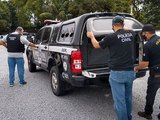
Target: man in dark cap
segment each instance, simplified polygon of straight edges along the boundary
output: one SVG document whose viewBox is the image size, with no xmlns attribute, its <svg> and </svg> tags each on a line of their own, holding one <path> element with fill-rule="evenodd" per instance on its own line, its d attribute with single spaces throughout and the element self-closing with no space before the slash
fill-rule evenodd
<svg viewBox="0 0 160 120">
<path fill-rule="evenodd" d="M 150 24 L 146 24 L 142 29 L 142 33 L 148 42 L 145 44 L 144 49 L 143 57 L 143 61 L 139 63 L 139 65 L 134 68 L 135 70 L 136 71 L 137 71 L 146 67 L 150 68 L 149 69 L 149 73 L 148 84 L 147 90 L 146 103 L 145 107 L 144 112 L 138 112 L 138 115 L 147 119 L 152 119 L 151 113 L 152 115 L 153 111 L 153 106 L 157 90 L 160 88 L 160 37 L 155 34 L 155 28 Z M 160 113 L 158 116 L 159 120 L 160 118 Z"/>
<path fill-rule="evenodd" d="M 110 72 L 109 80 L 111 87 L 113 97 L 114 101 L 114 107 L 118 120 L 131 120 L 132 118 L 131 114 L 132 110 L 132 89 L 133 81 L 135 78 L 133 52 L 133 46 L 135 34 L 133 31 L 123 29 L 124 25 L 124 18 L 121 16 L 115 16 L 112 21 L 112 28 L 114 32 L 115 33 L 108 34 L 100 41 L 98 42 L 94 36 L 92 32 L 87 32 L 87 36 L 89 37 L 91 41 L 93 46 L 96 48 L 103 48 L 103 49 L 107 47 L 109 48 L 110 55 L 109 66 L 111 71 Z"/>
</svg>

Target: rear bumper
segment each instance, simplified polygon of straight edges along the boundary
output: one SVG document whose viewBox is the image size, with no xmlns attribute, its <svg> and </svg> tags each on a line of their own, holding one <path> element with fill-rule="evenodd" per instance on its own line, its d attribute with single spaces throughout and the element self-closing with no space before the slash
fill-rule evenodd
<svg viewBox="0 0 160 120">
<path fill-rule="evenodd" d="M 81 76 L 73 75 L 72 76 L 70 80 L 70 82 L 72 85 L 73 86 L 79 87 L 83 87 L 87 85 L 90 85 L 91 82 L 95 80 L 94 79 L 96 79 L 96 80 L 102 78 L 107 78 L 108 79 L 110 74 L 108 72 L 107 74 L 99 75 L 96 76 L 96 78 L 93 78 L 86 77 L 82 75 Z M 145 69 L 143 70 L 141 70 L 136 73 L 136 78 L 144 77 L 146 75 L 146 71 L 148 70 Z"/>
<path fill-rule="evenodd" d="M 87 70 L 83 70 L 81 75 L 72 75 L 70 81 L 70 82 L 72 85 L 73 86 L 82 87 L 87 85 L 91 85 L 95 84 L 95 80 L 96 81 L 100 78 L 108 78 L 109 74 L 109 70 L 108 67 L 106 68 L 93 69 Z"/>
<path fill-rule="evenodd" d="M 81 87 L 85 86 L 85 84 L 87 80 L 87 78 L 83 76 L 79 76 L 73 75 L 70 82 L 71 82 L 72 86 Z"/>
<path fill-rule="evenodd" d="M 95 81 L 99 80 L 97 81 L 99 81 L 100 78 L 107 78 L 108 80 L 109 74 L 107 74 L 105 75 L 98 76 L 95 78 L 88 78 L 84 76 L 79 76 L 73 75 L 70 82 L 71 82 L 72 86 L 81 87 L 83 87 L 87 85 L 93 85 Z"/>
</svg>

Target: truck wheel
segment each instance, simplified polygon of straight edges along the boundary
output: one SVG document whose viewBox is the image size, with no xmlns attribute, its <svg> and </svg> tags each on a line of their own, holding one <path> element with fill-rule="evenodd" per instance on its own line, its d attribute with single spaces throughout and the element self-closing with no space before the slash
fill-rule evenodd
<svg viewBox="0 0 160 120">
<path fill-rule="evenodd" d="M 35 72 L 36 70 L 36 66 L 29 57 L 28 59 L 28 68 L 30 72 Z"/>
<path fill-rule="evenodd" d="M 50 73 L 51 85 L 52 90 L 55 95 L 58 96 L 64 95 L 66 91 L 65 90 L 65 82 L 61 80 L 61 79 L 58 68 L 57 66 L 53 66 L 51 69 Z"/>
</svg>

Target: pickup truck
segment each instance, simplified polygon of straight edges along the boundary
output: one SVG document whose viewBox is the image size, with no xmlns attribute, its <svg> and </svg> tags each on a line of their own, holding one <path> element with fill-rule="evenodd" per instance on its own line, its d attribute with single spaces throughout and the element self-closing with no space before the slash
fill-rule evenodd
<svg viewBox="0 0 160 120">
<path fill-rule="evenodd" d="M 65 21 L 61 22 L 57 22 L 49 25 L 46 25 L 39 30 L 34 39 L 33 42 L 39 46 L 39 48 L 34 48 L 28 47 L 26 51 L 27 56 L 28 60 L 28 68 L 30 72 L 35 72 L 38 66 L 44 70 L 50 73 L 51 86 L 53 93 L 57 96 L 63 95 L 74 86 L 79 87 L 90 85 L 99 85 L 107 83 L 110 72 L 108 65 L 109 55 L 108 48 L 104 49 L 94 49 L 88 37 L 87 39 L 86 32 L 92 30 L 97 40 L 101 40 L 105 35 L 113 32 L 112 27 L 112 18 L 117 15 L 120 15 L 124 17 L 125 28 L 126 27 L 135 31 L 137 35 L 134 44 L 134 62 L 136 66 L 142 59 L 143 45 L 143 40 L 141 37 L 140 32 L 143 25 L 138 21 L 128 14 L 122 13 L 87 13 L 75 18 Z M 145 69 L 137 72 L 137 77 L 143 77 L 146 73 Z"/>
</svg>

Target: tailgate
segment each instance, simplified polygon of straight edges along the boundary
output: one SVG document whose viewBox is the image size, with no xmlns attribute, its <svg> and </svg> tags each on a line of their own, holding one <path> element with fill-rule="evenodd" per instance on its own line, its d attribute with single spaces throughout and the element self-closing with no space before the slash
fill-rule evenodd
<svg viewBox="0 0 160 120">
<path fill-rule="evenodd" d="M 103 18 L 97 17 L 92 17 L 94 18 L 90 18 L 86 21 L 86 25 L 83 32 L 82 41 L 82 45 L 81 49 L 83 58 L 82 66 L 83 68 L 83 75 L 87 77 L 92 78 L 103 75 L 105 75 L 109 74 L 109 68 L 108 66 L 110 54 L 109 56 L 109 49 L 107 48 L 103 49 L 99 48 L 100 49 L 95 49 L 92 44 L 88 37 L 86 36 L 86 32 L 88 31 L 92 31 L 94 34 L 97 40 L 100 41 L 106 34 L 113 33 L 112 26 L 112 18 L 114 17 L 101 17 Z M 132 18 L 125 18 L 125 27 L 129 28 L 127 29 L 132 29 L 137 32 L 137 36 L 135 41 L 134 50 L 134 54 L 135 64 L 137 64 L 141 61 L 142 57 L 143 46 L 143 42 L 141 40 L 139 34 L 140 29 L 141 31 L 142 26 L 139 22 Z"/>
<path fill-rule="evenodd" d="M 90 40 L 89 40 L 86 35 L 84 38 L 83 36 L 83 43 L 81 47 L 82 54 L 83 60 L 83 64 L 82 62 L 83 69 L 88 69 L 103 68 L 108 67 L 109 56 L 109 52 L 108 48 L 104 49 L 98 48 L 100 49 L 95 49 L 92 45 Z M 101 40 L 103 38 L 101 37 L 97 39 Z"/>
</svg>

